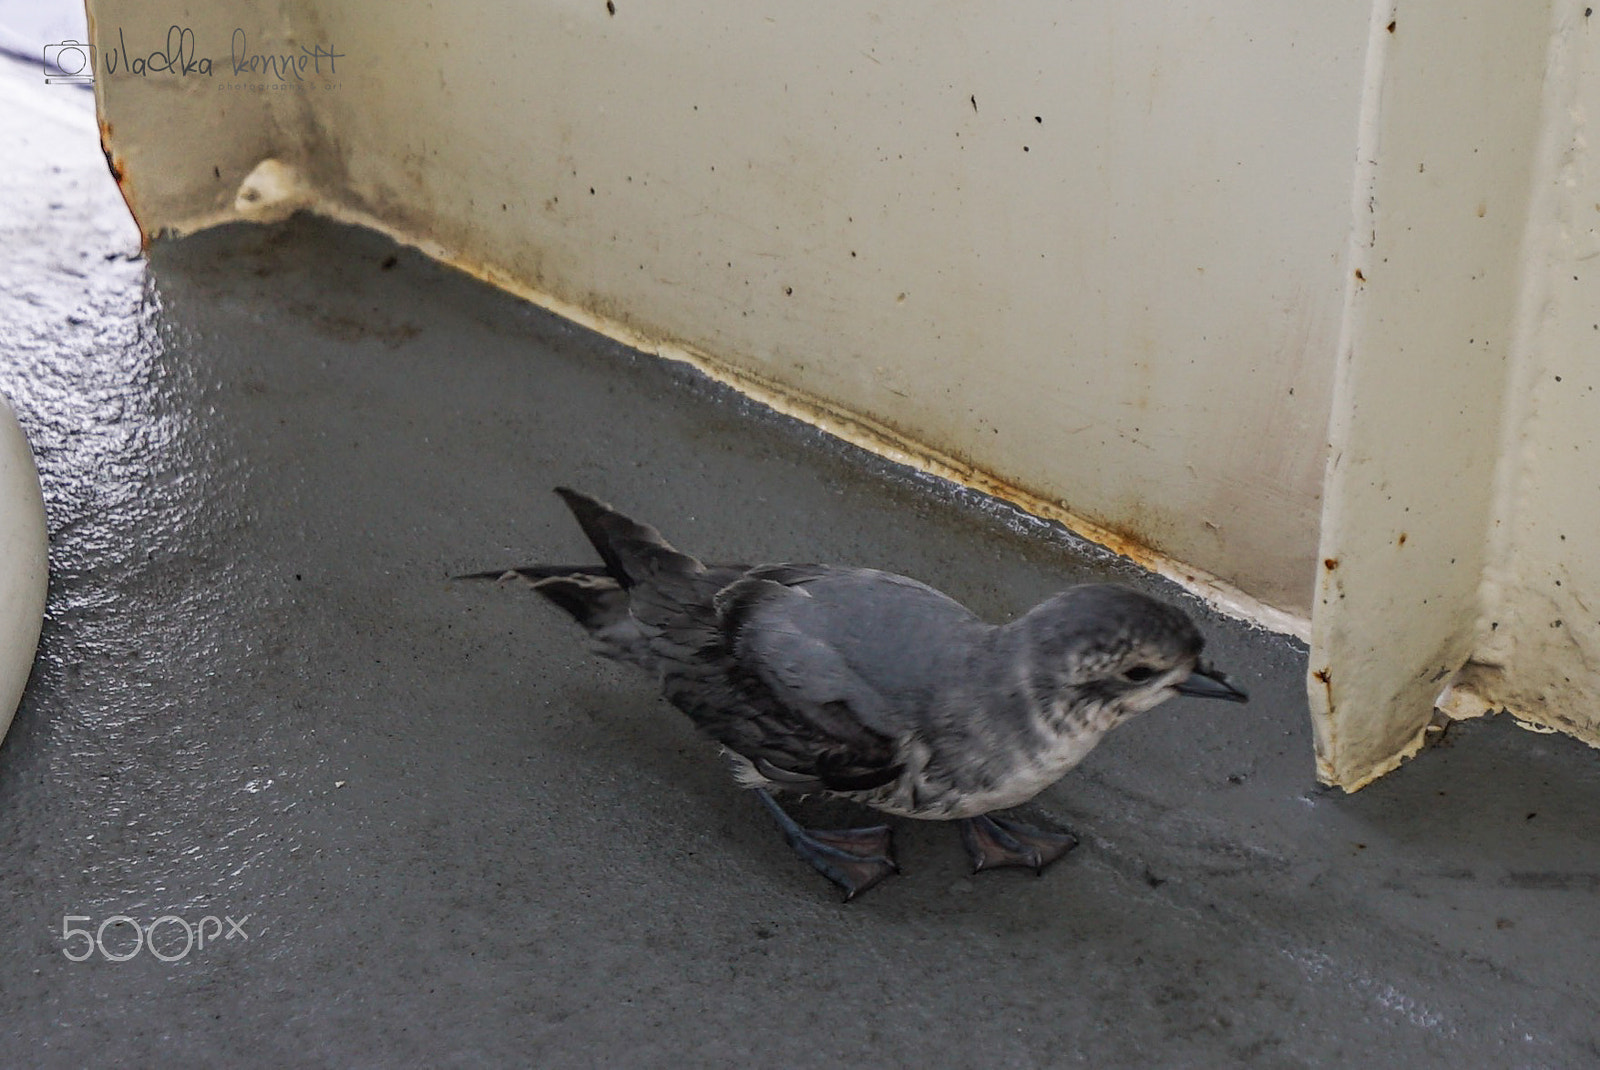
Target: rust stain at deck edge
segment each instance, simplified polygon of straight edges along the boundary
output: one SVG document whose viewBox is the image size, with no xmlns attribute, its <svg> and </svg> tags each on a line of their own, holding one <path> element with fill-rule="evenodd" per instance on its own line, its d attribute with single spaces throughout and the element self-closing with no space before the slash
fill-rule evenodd
<svg viewBox="0 0 1600 1070">
<path fill-rule="evenodd" d="M 152 237 L 147 231 L 134 206 L 124 158 L 115 153 L 110 144 L 114 129 L 113 124 L 108 120 L 100 119 L 98 123 L 100 138 L 100 145 L 110 173 L 117 185 L 124 202 L 135 222 L 139 226 L 142 249 L 148 249 Z"/>
</svg>

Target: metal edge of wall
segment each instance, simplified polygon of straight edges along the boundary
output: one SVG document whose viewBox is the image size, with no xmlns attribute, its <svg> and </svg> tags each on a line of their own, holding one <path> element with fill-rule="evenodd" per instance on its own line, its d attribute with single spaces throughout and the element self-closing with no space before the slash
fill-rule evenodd
<svg viewBox="0 0 1600 1070">
<path fill-rule="evenodd" d="M 1314 594 L 1306 688 L 1311 712 L 1317 776 L 1323 782 L 1353 791 L 1390 771 L 1421 747 L 1420 735 L 1354 777 L 1340 763 L 1342 744 L 1337 717 L 1335 672 L 1342 688 L 1345 675 L 1339 635 L 1335 627 L 1345 596 L 1339 545 L 1328 537 L 1330 526 L 1344 508 L 1342 488 L 1345 475 L 1344 452 L 1352 433 L 1350 414 L 1355 394 L 1355 356 L 1367 268 L 1376 239 L 1375 209 L 1382 144 L 1382 103 L 1392 35 L 1387 28 L 1397 22 L 1394 4 L 1375 3 L 1371 15 L 1353 173 L 1352 217 L 1347 261 L 1352 273 L 1347 280 L 1328 430 L 1329 452 L 1324 488 L 1322 532 Z"/>
<path fill-rule="evenodd" d="M 307 132 L 297 125 L 304 116 L 281 94 L 218 94 L 217 118 L 237 134 L 232 138 L 209 138 L 199 124 L 165 121 L 159 109 L 146 108 L 125 113 L 110 102 L 106 64 L 114 53 L 125 73 L 129 63 L 157 42 L 145 35 L 151 26 L 134 21 L 131 43 L 118 16 L 128 4 L 110 0 L 84 0 L 89 37 L 101 66 L 93 85 L 100 146 L 109 170 L 146 246 L 153 240 L 243 219 L 269 222 L 310 204 L 309 190 L 273 190 L 258 203 L 251 199 L 252 182 L 261 161 L 296 160 L 304 155 Z M 207 33 L 223 33 L 238 20 L 257 26 L 287 27 L 292 19 L 286 0 L 241 0 L 225 8 L 205 8 L 193 13 L 188 27 L 197 22 Z M 163 159 L 204 160 L 210 168 L 166 168 L 167 185 L 142 183 L 135 174 L 141 154 L 136 150 L 151 145 L 160 145 Z M 195 98 L 201 91 L 198 79 L 175 76 L 164 86 L 147 79 L 147 92 L 166 95 L 170 103 Z M 171 50 L 171 33 L 186 28 L 172 25 L 161 47 Z M 174 227 L 165 220 L 180 216 L 182 225 Z M 163 16 L 155 21 L 165 28 L 169 21 Z M 132 148 L 133 161 L 119 147 Z"/>
<path fill-rule="evenodd" d="M 1359 145 L 1350 278 L 1337 368 L 1308 677 L 1320 780 L 1353 792 L 1392 770 L 1422 747 L 1442 690 L 1468 663 L 1480 628 L 1494 519 L 1504 504 L 1504 445 L 1528 284 L 1525 256 L 1533 191 L 1533 161 L 1543 144 L 1547 34 L 1490 3 L 1468 12 L 1437 2 L 1375 8 Z M 1472 61 L 1486 44 L 1511 55 L 1510 79 L 1489 78 Z"/>
</svg>

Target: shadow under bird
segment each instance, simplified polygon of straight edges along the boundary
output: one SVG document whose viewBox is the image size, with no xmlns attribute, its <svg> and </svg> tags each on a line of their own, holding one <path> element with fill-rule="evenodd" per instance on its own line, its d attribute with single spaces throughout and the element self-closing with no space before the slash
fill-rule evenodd
<svg viewBox="0 0 1600 1070">
<path fill-rule="evenodd" d="M 737 782 L 754 791 L 799 856 L 843 889 L 848 900 L 898 871 L 888 826 L 824 831 L 800 827 L 773 799 L 772 790 L 847 799 L 899 817 L 958 821 L 974 870 L 1023 865 L 1039 872 L 1077 845 L 1076 837 L 993 815 L 1028 801 L 1080 763 L 1110 729 L 1178 694 L 1243 702 L 1248 696 L 1200 660 L 1203 637 L 1182 611 L 1129 588 L 1100 584 L 1065 589 L 1007 625 L 992 625 L 934 588 L 903 576 L 871 569 L 818 564 L 710 565 L 671 547 L 658 532 L 577 491 L 556 488 L 604 563 L 600 565 L 539 565 L 461 577 L 523 581 L 583 625 L 597 654 L 639 666 L 657 677 L 666 698 L 729 755 Z"/>
</svg>

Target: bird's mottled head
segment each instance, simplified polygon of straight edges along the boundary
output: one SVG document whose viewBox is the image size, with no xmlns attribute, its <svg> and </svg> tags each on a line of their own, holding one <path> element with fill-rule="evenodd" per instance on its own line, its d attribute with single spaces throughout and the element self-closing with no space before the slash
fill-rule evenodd
<svg viewBox="0 0 1600 1070">
<path fill-rule="evenodd" d="M 1024 628 L 1035 672 L 1045 671 L 1058 692 L 1102 709 L 1112 720 L 1105 727 L 1149 709 L 1178 693 L 1244 702 L 1246 695 L 1200 661 L 1204 640 L 1198 629 L 1181 610 L 1137 591 L 1117 585 L 1095 584 L 1071 588 L 1042 603 L 1016 623 Z"/>
</svg>

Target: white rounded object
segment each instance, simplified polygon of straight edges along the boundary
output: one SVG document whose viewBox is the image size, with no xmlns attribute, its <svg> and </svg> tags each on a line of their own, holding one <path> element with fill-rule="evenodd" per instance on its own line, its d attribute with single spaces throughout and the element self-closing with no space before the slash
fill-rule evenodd
<svg viewBox="0 0 1600 1070">
<path fill-rule="evenodd" d="M 0 396 L 0 739 L 9 728 L 28 678 L 38 645 L 46 598 L 48 571 L 48 548 L 44 506 L 39 479 L 29 444 L 5 398 Z"/>
</svg>

